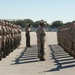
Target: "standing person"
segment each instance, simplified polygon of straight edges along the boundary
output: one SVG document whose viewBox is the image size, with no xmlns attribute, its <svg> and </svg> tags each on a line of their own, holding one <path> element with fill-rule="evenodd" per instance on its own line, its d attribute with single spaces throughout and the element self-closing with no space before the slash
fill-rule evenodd
<svg viewBox="0 0 75 75">
<path fill-rule="evenodd" d="M 39 27 L 36 32 L 37 34 L 37 40 L 38 52 L 38 56 L 42 62 L 43 61 L 45 60 L 44 57 L 44 53 L 45 55 L 44 50 L 45 38 L 45 34 L 46 36 L 44 28 L 45 24 L 43 20 L 41 20 Z"/>
<path fill-rule="evenodd" d="M 30 28 L 31 24 L 29 23 L 28 23 L 25 30 L 26 32 L 26 47 L 31 47 L 30 42 Z"/>
</svg>

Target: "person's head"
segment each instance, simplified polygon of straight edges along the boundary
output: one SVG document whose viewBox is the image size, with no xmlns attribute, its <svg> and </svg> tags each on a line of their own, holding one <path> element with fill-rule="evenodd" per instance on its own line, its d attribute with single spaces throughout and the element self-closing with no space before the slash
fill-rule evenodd
<svg viewBox="0 0 75 75">
<path fill-rule="evenodd" d="M 40 22 L 40 26 L 43 27 L 45 26 L 45 23 L 42 19 Z"/>
</svg>

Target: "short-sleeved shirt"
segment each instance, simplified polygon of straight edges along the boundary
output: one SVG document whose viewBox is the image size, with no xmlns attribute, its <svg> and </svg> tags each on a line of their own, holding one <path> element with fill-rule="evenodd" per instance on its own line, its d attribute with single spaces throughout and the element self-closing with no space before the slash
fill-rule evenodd
<svg viewBox="0 0 75 75">
<path fill-rule="evenodd" d="M 25 32 L 26 30 L 26 34 L 30 34 L 30 28 L 28 27 L 26 27 Z"/>
</svg>

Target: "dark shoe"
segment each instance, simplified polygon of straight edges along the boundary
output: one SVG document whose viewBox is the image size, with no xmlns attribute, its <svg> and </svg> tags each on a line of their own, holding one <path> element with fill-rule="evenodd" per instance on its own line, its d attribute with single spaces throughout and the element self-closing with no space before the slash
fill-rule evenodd
<svg viewBox="0 0 75 75">
<path fill-rule="evenodd" d="M 30 47 L 32 46 L 28 46 L 26 47 Z"/>
<path fill-rule="evenodd" d="M 33 46 L 28 46 L 31 47 Z"/>
<path fill-rule="evenodd" d="M 40 59 L 40 61 L 45 61 L 45 59 Z"/>
</svg>

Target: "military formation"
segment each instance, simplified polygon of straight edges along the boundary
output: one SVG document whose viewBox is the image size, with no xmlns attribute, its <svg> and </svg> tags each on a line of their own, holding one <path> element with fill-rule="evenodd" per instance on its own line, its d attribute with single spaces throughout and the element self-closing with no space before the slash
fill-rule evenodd
<svg viewBox="0 0 75 75">
<path fill-rule="evenodd" d="M 18 26 L 13 24 L 8 21 L 4 20 L 0 20 L 0 59 L 1 61 L 3 57 L 4 59 L 7 55 L 11 54 L 9 53 L 11 52 L 20 45 L 21 37 L 21 28 L 18 24 Z"/>
<path fill-rule="evenodd" d="M 70 24 L 59 28 L 57 33 L 57 37 L 58 43 L 60 46 L 64 48 L 64 49 L 69 55 L 74 57 L 75 59 L 75 23 L 73 22 L 74 23 L 70 23 Z"/>
</svg>

